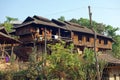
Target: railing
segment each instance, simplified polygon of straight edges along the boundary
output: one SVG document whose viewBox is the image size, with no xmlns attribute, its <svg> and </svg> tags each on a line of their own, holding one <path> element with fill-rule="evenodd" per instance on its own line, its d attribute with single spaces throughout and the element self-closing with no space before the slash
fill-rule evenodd
<svg viewBox="0 0 120 80">
<path fill-rule="evenodd" d="M 80 46 L 93 47 L 94 47 L 94 44 L 90 42 L 85 42 L 80 40 L 78 41 L 74 41 L 74 44 Z"/>
<path fill-rule="evenodd" d="M 90 47 L 94 47 L 94 43 L 81 41 L 82 40 L 76 41 L 78 40 L 74 41 L 76 40 L 73 41 L 75 45 L 82 46 Z M 103 44 L 98 44 L 97 42 L 96 46 L 99 48 L 101 48 L 112 49 L 112 45 L 105 44 L 107 45 Z"/>
<path fill-rule="evenodd" d="M 69 37 L 60 37 L 61 40 L 66 41 L 71 41 L 73 40 Z"/>
<path fill-rule="evenodd" d="M 56 40 L 57 40 L 70 41 L 71 41 L 73 40 L 69 37 L 62 37 L 57 35 L 47 36 L 46 34 L 46 37 L 47 41 Z M 36 40 L 40 41 L 44 41 L 45 37 L 44 39 L 44 36 L 40 35 L 40 37 Z"/>
<path fill-rule="evenodd" d="M 98 49 L 99 48 L 103 48 L 112 49 L 112 45 L 104 44 L 97 44 Z"/>
</svg>

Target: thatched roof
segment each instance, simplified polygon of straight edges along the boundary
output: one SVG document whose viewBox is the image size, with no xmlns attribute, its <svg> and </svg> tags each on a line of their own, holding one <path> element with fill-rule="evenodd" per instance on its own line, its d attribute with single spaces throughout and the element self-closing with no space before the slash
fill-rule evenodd
<svg viewBox="0 0 120 80">
<path fill-rule="evenodd" d="M 78 24 L 66 21 L 63 22 L 58 20 L 52 19 L 53 22 L 59 26 L 60 26 L 66 29 L 66 30 L 70 30 L 73 31 L 86 33 L 93 34 L 92 30 L 89 29 Z"/>
<path fill-rule="evenodd" d="M 3 34 L 10 35 L 8 33 L 3 26 L 1 27 L 0 28 L 0 32 L 5 33 Z"/>
<path fill-rule="evenodd" d="M 98 59 L 103 60 L 109 63 L 116 64 L 120 64 L 120 60 L 116 58 L 109 54 L 99 54 L 98 57 Z"/>
<path fill-rule="evenodd" d="M 79 25 L 79 24 L 66 21 L 63 22 L 58 20 L 52 19 L 53 22 L 59 26 L 60 26 L 66 29 L 67 30 L 69 30 L 83 33 L 90 34 L 94 35 L 94 34 L 93 30 L 89 29 L 86 27 Z M 103 37 L 109 39 L 113 41 L 113 39 L 111 38 L 98 33 L 97 32 L 97 36 Z"/>
<path fill-rule="evenodd" d="M 26 20 L 20 25 L 15 27 L 15 29 L 19 28 L 24 27 L 27 25 L 34 24 L 40 25 L 48 27 L 51 26 L 52 27 L 61 28 L 59 26 L 55 24 L 51 21 L 48 19 L 44 18 L 40 16 L 38 16 L 34 15 L 36 16 L 26 18 Z"/>
<path fill-rule="evenodd" d="M 29 16 L 23 21 L 22 25 L 24 23 L 26 23 L 31 21 L 35 21 L 33 20 L 35 19 Z"/>
<path fill-rule="evenodd" d="M 52 27 L 59 28 L 71 31 L 81 32 L 82 33 L 94 35 L 94 32 L 90 29 L 89 29 L 86 27 L 84 27 L 76 23 L 74 23 L 66 21 L 63 22 L 58 20 L 53 19 L 51 20 L 48 19 L 40 16 L 36 16 L 36 15 L 32 17 L 27 17 L 25 21 L 24 19 L 24 22 L 20 25 L 16 26 L 15 29 L 21 28 L 26 26 L 29 25 L 33 24 L 38 25 L 44 26 L 47 27 Z M 114 40 L 111 38 L 97 33 L 97 37 L 98 36 L 109 39 L 112 41 Z M 35 25 L 34 27 L 36 27 Z"/>
<path fill-rule="evenodd" d="M 8 35 L 4 34 L 5 33 L 0 32 L 0 44 L 12 44 L 17 43 L 21 43 L 21 42 L 13 38 Z"/>
<path fill-rule="evenodd" d="M 92 30 L 82 26 L 78 24 L 66 21 L 65 22 L 68 26 L 69 24 L 69 28 L 73 31 L 81 32 L 91 34 L 93 34 L 93 31 Z"/>
<path fill-rule="evenodd" d="M 70 30 L 71 31 L 70 27 L 69 29 L 69 25 L 67 25 L 67 24 L 63 22 L 58 20 L 52 19 L 51 21 L 62 28 L 66 30 Z"/>
</svg>

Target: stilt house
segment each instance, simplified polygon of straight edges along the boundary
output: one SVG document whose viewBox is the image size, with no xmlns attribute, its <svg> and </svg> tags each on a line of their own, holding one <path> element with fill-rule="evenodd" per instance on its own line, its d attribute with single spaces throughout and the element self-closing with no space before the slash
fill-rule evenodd
<svg viewBox="0 0 120 80">
<path fill-rule="evenodd" d="M 31 17 L 27 17 L 21 25 L 14 27 L 15 30 L 14 35 L 18 36 L 20 41 L 24 43 L 17 49 L 16 48 L 16 53 L 19 57 L 21 59 L 27 62 L 28 56 L 32 51 L 32 47 L 33 48 L 35 44 L 37 47 L 38 54 L 44 53 L 45 47 L 45 40 L 47 43 L 56 42 L 54 41 L 64 40 L 66 42 L 73 42 L 74 45 L 79 54 L 82 54 L 85 47 L 93 49 L 94 47 L 94 32 L 86 27 L 70 22 L 65 21 L 63 22 L 54 19 L 50 20 L 39 16 L 34 15 L 36 16 Z M 111 50 L 112 48 L 113 39 L 111 38 L 97 33 L 97 39 L 95 43 L 96 43 L 96 52 L 101 51 L 103 52 L 107 50 Z M 119 67 L 118 65 L 119 61 L 114 59 L 117 62 L 113 62 L 109 59 L 106 61 L 111 64 L 111 61 L 113 66 L 108 67 L 109 73 L 106 74 L 109 75 L 108 80 L 119 80 L 118 77 L 116 79 L 116 75 L 113 75 L 112 72 L 118 70 L 118 71 L 116 72 L 120 72 L 120 65 Z M 111 56 L 101 57 L 106 59 L 110 57 Z M 114 76 L 114 79 L 110 79 L 112 75 L 113 78 Z M 117 75 L 120 75 L 120 73 L 119 74 L 117 73 Z M 103 79 L 106 80 L 107 80 L 107 78 Z"/>
</svg>

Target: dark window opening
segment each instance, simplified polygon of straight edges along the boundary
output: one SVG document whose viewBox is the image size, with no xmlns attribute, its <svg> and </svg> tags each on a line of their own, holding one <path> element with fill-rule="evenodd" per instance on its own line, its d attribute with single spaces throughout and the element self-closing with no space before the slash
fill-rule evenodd
<svg viewBox="0 0 120 80">
<path fill-rule="evenodd" d="M 109 43 L 108 42 L 107 40 L 104 40 L 104 43 L 105 45 Z"/>
<path fill-rule="evenodd" d="M 86 41 L 89 42 L 90 42 L 90 38 L 88 37 L 86 37 Z"/>
<path fill-rule="evenodd" d="M 102 42 L 101 38 L 100 40 L 99 38 L 99 44 L 103 43 Z"/>
<path fill-rule="evenodd" d="M 44 30 L 44 28 L 40 28 L 40 31 L 39 33 L 41 36 Z"/>
<path fill-rule="evenodd" d="M 82 41 L 82 35 L 79 35 L 78 38 L 78 40 Z"/>
<path fill-rule="evenodd" d="M 71 37 L 71 33 L 68 31 L 62 31 L 61 34 L 62 37 L 70 38 Z"/>
</svg>

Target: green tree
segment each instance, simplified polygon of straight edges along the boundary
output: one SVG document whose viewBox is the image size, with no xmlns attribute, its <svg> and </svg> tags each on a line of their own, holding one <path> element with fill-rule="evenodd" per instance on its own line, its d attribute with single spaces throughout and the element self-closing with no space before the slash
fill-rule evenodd
<svg viewBox="0 0 120 80">
<path fill-rule="evenodd" d="M 62 43 L 57 43 L 54 45 L 49 45 L 50 50 L 51 48 L 52 54 L 48 56 L 47 61 L 49 65 L 47 68 L 48 70 L 48 78 L 52 79 L 67 80 L 65 79 L 70 80 L 95 80 L 96 76 L 96 70 L 95 63 L 95 59 L 93 50 L 85 48 L 87 49 L 84 50 L 84 54 L 82 56 L 76 53 L 71 53 L 71 49 L 73 49 L 73 47 L 67 46 L 65 49 L 65 44 L 64 42 Z M 99 63 L 101 75 L 105 65 L 107 64 L 103 62 L 105 61 L 103 61 L 99 60 Z M 73 46 L 72 44 L 71 46 Z"/>
<path fill-rule="evenodd" d="M 74 18 L 69 21 L 75 23 L 82 25 L 80 26 L 84 26 L 90 29 L 93 27 L 98 33 L 103 34 L 105 30 L 105 25 L 104 25 L 101 23 L 95 22 L 97 21 L 92 21 L 92 26 L 90 26 L 90 20 L 85 18 L 75 19 Z"/>
<path fill-rule="evenodd" d="M 48 77 L 51 79 L 68 80 L 66 79 L 73 80 L 84 80 L 84 72 L 82 71 L 81 62 L 79 58 L 79 56 L 80 55 L 71 53 L 71 49 L 72 47 L 63 48 L 65 47 L 65 43 L 63 42 L 61 43 L 56 43 L 55 45 L 51 45 L 48 47 L 52 50 L 52 54 L 48 56 L 48 63 L 49 61 L 48 65 L 49 63 L 48 70 L 49 70 L 48 73 Z M 71 46 L 73 46 L 72 44 Z"/>
<path fill-rule="evenodd" d="M 69 21 L 75 23 L 76 23 L 81 25 L 80 21 L 74 18 L 73 18 Z"/>
<path fill-rule="evenodd" d="M 29 56 L 29 63 L 26 76 L 28 77 L 26 78 L 29 78 L 31 80 L 35 80 L 39 77 L 42 79 L 43 78 L 42 67 L 43 62 L 41 61 L 37 61 L 36 57 L 37 59 L 37 51 L 35 46 L 33 50 L 33 51 Z"/>
<path fill-rule="evenodd" d="M 84 62 L 83 60 L 84 63 L 83 64 L 84 68 L 83 68 L 86 75 L 86 79 L 89 80 L 95 80 L 96 75 L 96 71 L 95 64 L 94 52 L 90 49 L 85 48 L 84 51 L 84 57 L 83 55 Z"/>
<path fill-rule="evenodd" d="M 60 16 L 62 17 L 58 18 L 58 20 L 63 21 L 65 21 L 65 17 L 64 16 Z"/>
<path fill-rule="evenodd" d="M 18 18 L 14 18 L 7 16 L 6 17 L 6 21 L 4 22 L 16 21 L 18 20 Z"/>
<path fill-rule="evenodd" d="M 107 35 L 108 36 L 114 38 L 116 35 L 116 31 L 120 30 L 119 29 L 118 27 L 116 28 L 112 27 L 114 26 L 108 25 L 105 27 L 105 31 Z"/>
<path fill-rule="evenodd" d="M 113 43 L 112 50 L 112 55 L 113 55 L 119 59 L 120 59 L 120 35 L 116 35 L 114 38 L 115 42 Z"/>
<path fill-rule="evenodd" d="M 94 63 L 96 63 L 94 55 L 94 51 L 90 49 L 86 48 L 84 49 L 83 60 L 83 69 L 86 75 L 86 79 L 89 80 L 96 80 L 96 75 L 97 77 L 96 73 L 97 75 L 96 71 L 97 73 L 96 68 L 96 64 Z M 108 63 L 103 60 L 98 60 L 99 66 L 99 70 L 101 77 L 102 75 L 103 69 L 104 69 L 107 64 Z M 98 55 L 96 56 L 98 56 L 100 52 L 96 54 Z"/>
<path fill-rule="evenodd" d="M 12 31 L 13 25 L 9 22 L 13 21 L 17 21 L 19 19 L 15 18 L 14 18 L 6 16 L 6 21 L 1 25 L 4 26 L 7 31 L 10 32 Z"/>
</svg>

